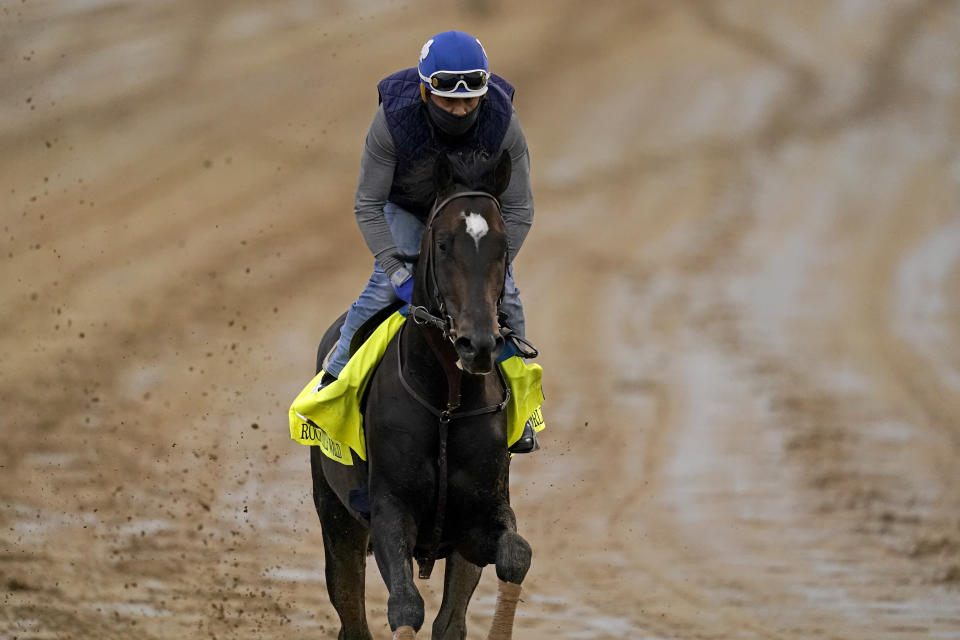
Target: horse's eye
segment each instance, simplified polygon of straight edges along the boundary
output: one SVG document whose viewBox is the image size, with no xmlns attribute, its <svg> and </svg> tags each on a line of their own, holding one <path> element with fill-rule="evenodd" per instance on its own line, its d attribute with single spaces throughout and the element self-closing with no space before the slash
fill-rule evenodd
<svg viewBox="0 0 960 640">
<path fill-rule="evenodd" d="M 446 254 L 448 249 L 447 241 L 441 240 L 437 242 L 437 247 L 440 252 Z"/>
</svg>

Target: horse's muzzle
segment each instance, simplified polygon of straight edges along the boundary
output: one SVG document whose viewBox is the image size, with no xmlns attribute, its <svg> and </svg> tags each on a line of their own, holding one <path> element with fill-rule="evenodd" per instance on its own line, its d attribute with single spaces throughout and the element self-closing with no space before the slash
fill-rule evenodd
<svg viewBox="0 0 960 640">
<path fill-rule="evenodd" d="M 475 374 L 487 374 L 493 371 L 497 357 L 500 353 L 504 345 L 504 339 L 500 334 L 488 334 L 460 335 L 455 339 L 454 344 L 464 370 L 468 373 Z"/>
</svg>

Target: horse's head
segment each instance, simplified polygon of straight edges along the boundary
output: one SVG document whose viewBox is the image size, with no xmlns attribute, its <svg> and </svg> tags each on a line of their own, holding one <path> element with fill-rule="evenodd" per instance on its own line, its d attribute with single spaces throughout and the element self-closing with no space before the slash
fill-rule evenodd
<svg viewBox="0 0 960 640">
<path fill-rule="evenodd" d="M 434 168 L 434 182 L 437 198 L 423 237 L 414 303 L 424 305 L 449 323 L 449 335 L 464 370 L 470 374 L 490 373 L 505 342 L 499 331 L 498 307 L 503 292 L 507 254 L 506 232 L 497 197 L 504 191 L 510 179 L 511 165 L 509 154 L 504 152 L 493 163 L 477 157 L 451 160 L 444 152 L 439 155 Z"/>
</svg>

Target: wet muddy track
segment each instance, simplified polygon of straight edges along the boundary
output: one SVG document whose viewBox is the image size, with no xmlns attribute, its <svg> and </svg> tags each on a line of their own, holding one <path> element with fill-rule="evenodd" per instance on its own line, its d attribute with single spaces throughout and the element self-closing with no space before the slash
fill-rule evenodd
<svg viewBox="0 0 960 640">
<path fill-rule="evenodd" d="M 521 638 L 960 638 L 960 347 L 960 4 L 953 2 L 832 3 L 530 3 L 481 15 L 447 4 L 248 3 L 0 2 L 0 436 L 0 638 L 335 638 L 337 623 L 324 591 L 321 538 L 309 493 L 307 451 L 286 439 L 285 408 L 310 374 L 317 338 L 363 286 L 371 262 L 351 214 L 360 147 L 375 106 L 374 84 L 430 34 L 455 24 L 480 35 L 496 69 L 518 86 L 517 103 L 531 149 L 538 217 L 516 265 L 532 338 L 543 354 L 548 402 L 542 452 L 514 461 L 511 486 L 521 531 L 535 549 L 516 628 Z M 375 635 L 386 639 L 385 590 L 370 559 L 367 609 Z M 487 572 L 469 614 L 474 632 L 489 626 L 496 577 Z M 431 616 L 439 605 L 440 576 L 420 585 Z"/>
</svg>

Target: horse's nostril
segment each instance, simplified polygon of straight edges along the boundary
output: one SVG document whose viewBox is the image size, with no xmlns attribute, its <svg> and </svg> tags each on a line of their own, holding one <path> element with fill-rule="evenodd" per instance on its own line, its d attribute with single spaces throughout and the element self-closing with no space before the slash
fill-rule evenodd
<svg viewBox="0 0 960 640">
<path fill-rule="evenodd" d="M 455 347 L 460 351 L 464 353 L 471 354 L 475 353 L 476 350 L 472 342 L 469 338 L 463 337 L 458 337 L 455 342 Z"/>
</svg>

